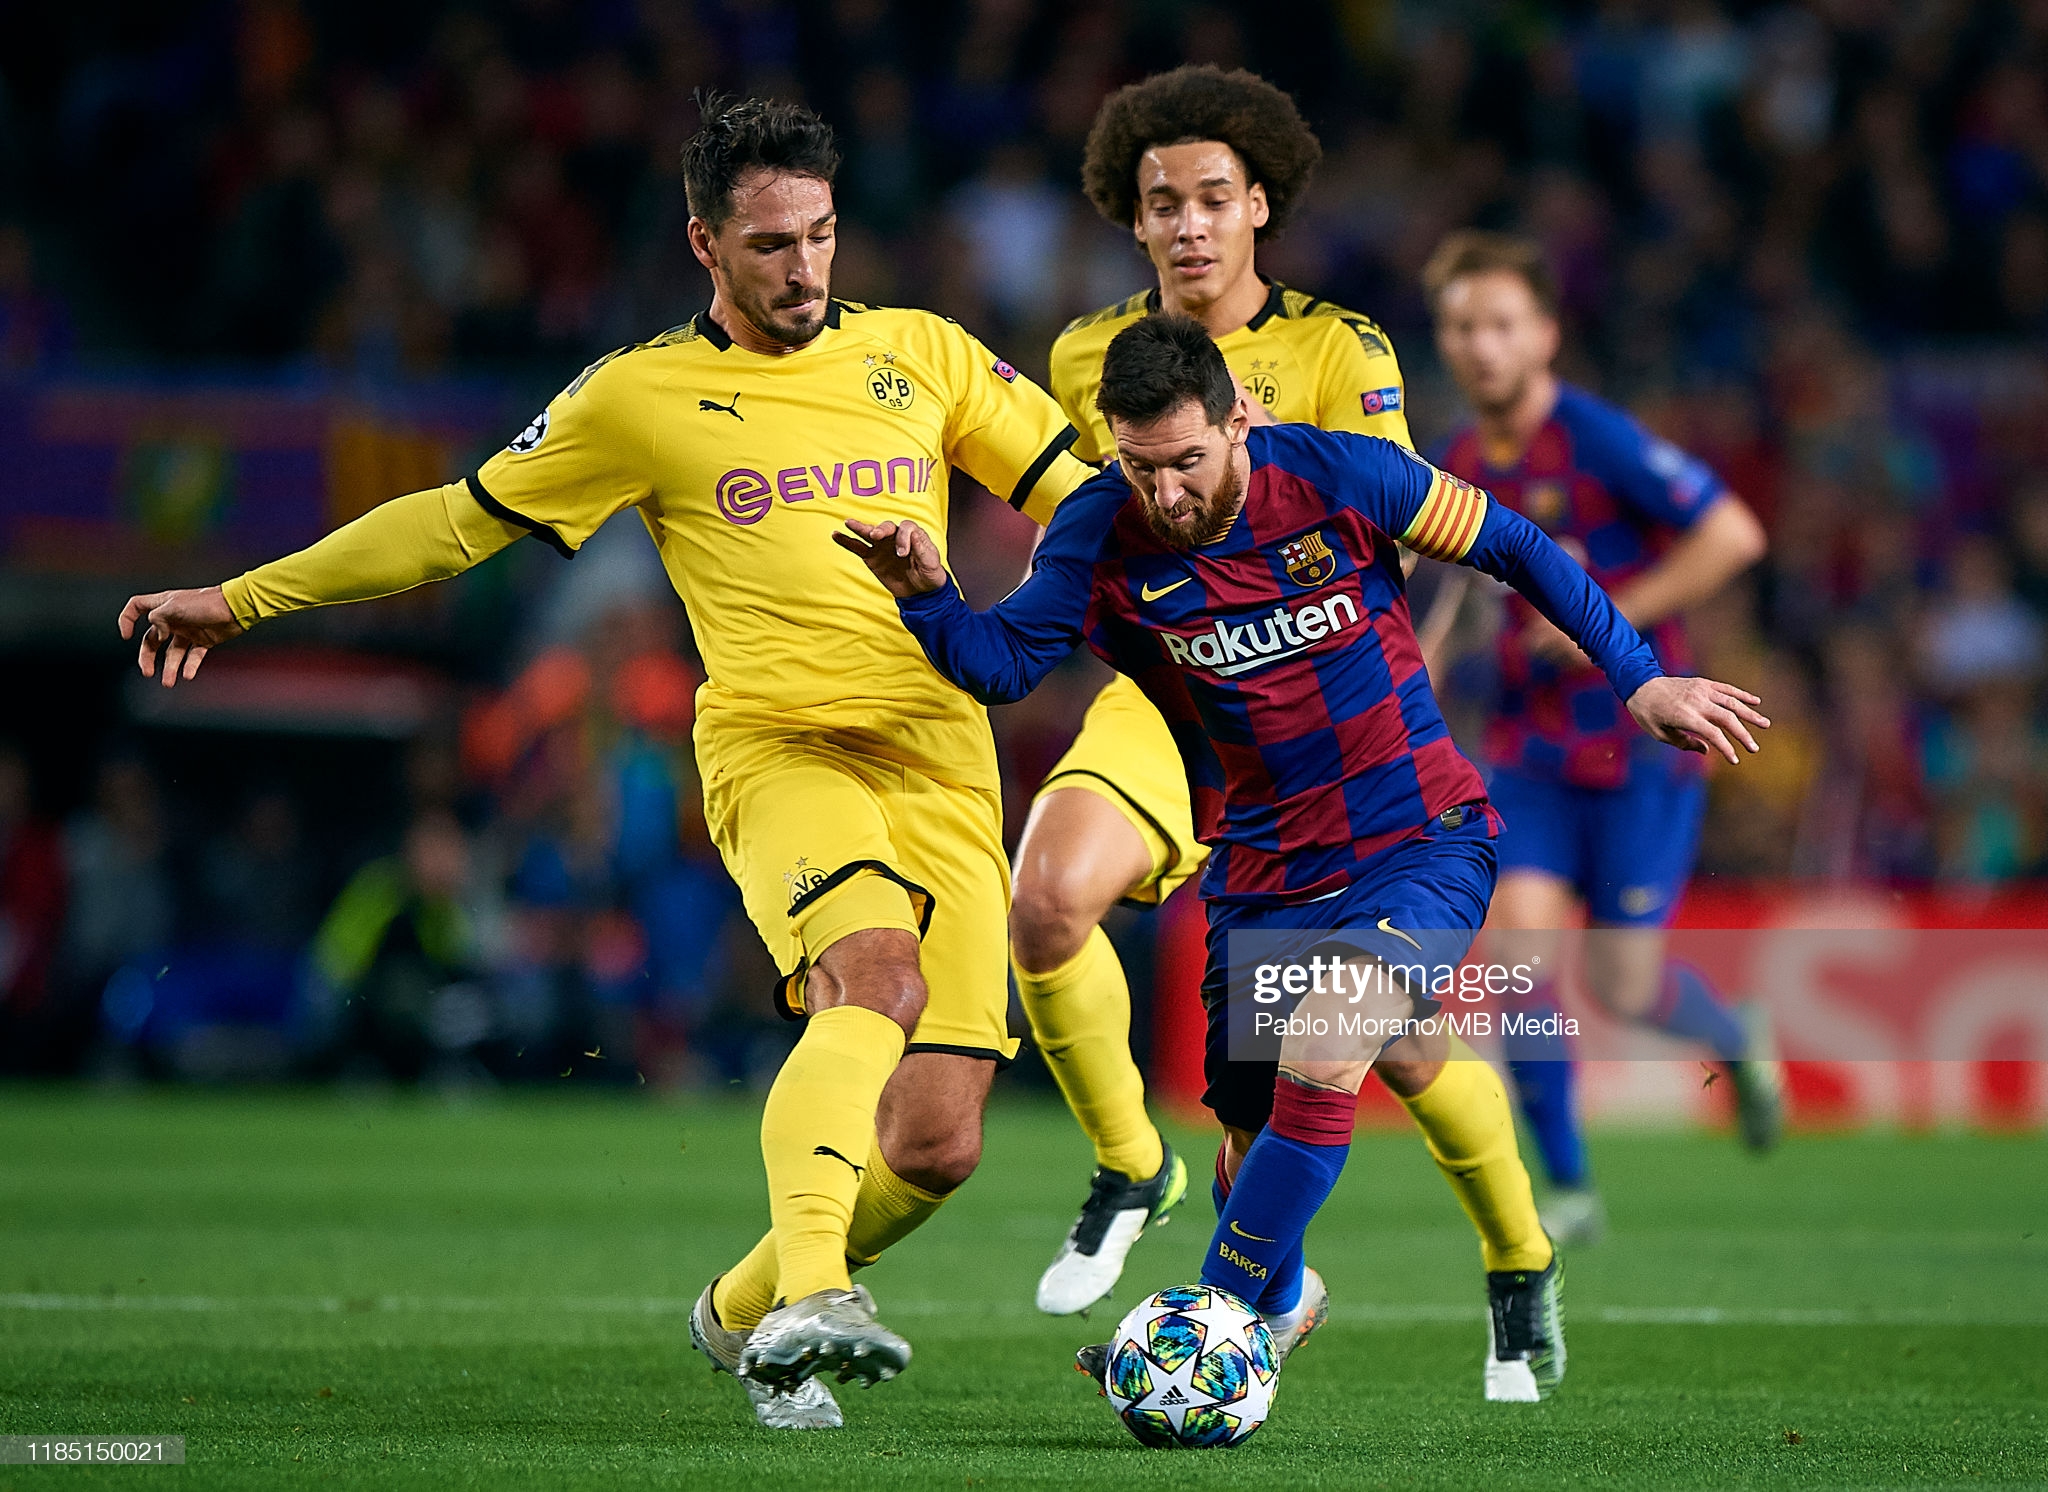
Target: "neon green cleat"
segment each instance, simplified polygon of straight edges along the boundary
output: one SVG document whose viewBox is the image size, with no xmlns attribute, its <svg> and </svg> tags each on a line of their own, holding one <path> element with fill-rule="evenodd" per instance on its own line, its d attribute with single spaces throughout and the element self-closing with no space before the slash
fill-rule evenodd
<svg viewBox="0 0 2048 1492">
<path fill-rule="evenodd" d="M 1122 1173 L 1098 1167 L 1093 1174 L 1090 1193 L 1065 1241 L 1039 1281 L 1036 1297 L 1038 1310 L 1053 1315 L 1083 1314 L 1109 1294 L 1122 1274 L 1130 1249 L 1148 1227 L 1163 1224 L 1188 1191 L 1186 1165 L 1170 1146 L 1165 1146 L 1162 1164 L 1153 1178 L 1137 1182 Z"/>
</svg>

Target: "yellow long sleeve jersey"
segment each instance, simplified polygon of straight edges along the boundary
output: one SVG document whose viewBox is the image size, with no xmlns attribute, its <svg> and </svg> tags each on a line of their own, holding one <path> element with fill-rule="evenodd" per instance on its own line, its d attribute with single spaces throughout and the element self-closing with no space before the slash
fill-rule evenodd
<svg viewBox="0 0 2048 1492">
<path fill-rule="evenodd" d="M 699 712 L 757 725 L 855 732 L 907 760 L 944 766 L 943 777 L 993 780 L 993 758 L 980 708 L 935 673 L 862 562 L 831 542 L 845 519 L 918 521 L 945 551 L 950 469 L 956 465 L 1038 522 L 1094 472 L 1070 453 L 1078 435 L 1052 399 L 952 321 L 927 312 L 832 301 L 822 333 L 806 347 L 775 357 L 741 349 L 707 316 L 600 360 L 575 380 L 512 443 L 462 482 L 389 502 L 306 550 L 227 583 L 225 597 L 244 626 L 287 611 L 392 593 L 463 570 L 528 532 L 570 555 L 609 517 L 637 507 L 688 610 L 709 674 Z"/>
<path fill-rule="evenodd" d="M 1281 422 L 1311 423 L 1324 429 L 1379 436 L 1413 448 L 1404 412 L 1404 381 L 1389 340 L 1375 323 L 1361 315 L 1272 281 L 1266 303 L 1247 325 L 1217 339 L 1226 361 L 1250 393 L 1266 405 Z M 1160 306 L 1156 288 L 1075 320 L 1062 331 L 1051 352 L 1052 390 L 1081 436 L 1075 450 L 1088 461 L 1106 462 L 1116 455 L 1107 423 L 1095 407 L 1104 353 L 1117 332 Z"/>
</svg>

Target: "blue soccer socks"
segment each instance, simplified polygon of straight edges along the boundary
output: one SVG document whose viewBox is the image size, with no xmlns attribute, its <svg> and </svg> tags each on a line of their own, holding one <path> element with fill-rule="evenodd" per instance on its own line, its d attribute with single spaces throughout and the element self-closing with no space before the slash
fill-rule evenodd
<svg viewBox="0 0 2048 1492">
<path fill-rule="evenodd" d="M 1577 1109 L 1576 1071 L 1553 988 L 1547 981 L 1521 1002 L 1521 1011 L 1530 1018 L 1505 1035 L 1503 1049 L 1524 1117 L 1535 1140 L 1547 1177 L 1553 1187 L 1575 1189 L 1588 1185 L 1588 1163 Z M 1556 1035 L 1529 1028 L 1543 1026 Z"/>
<path fill-rule="evenodd" d="M 1689 965 L 1672 959 L 1665 964 L 1663 983 L 1656 1004 L 1644 1015 L 1642 1023 L 1672 1036 L 1704 1043 L 1723 1061 L 1741 1060 L 1746 1054 L 1747 1034 L 1734 1013 L 1724 1004 L 1705 977 Z"/>
<path fill-rule="evenodd" d="M 1230 1291 L 1264 1313 L 1284 1313 L 1298 1305 L 1302 1274 L 1303 1238 L 1308 1225 L 1333 1188 L 1347 1158 L 1356 1111 L 1356 1094 L 1305 1086 L 1282 1074 L 1276 1080 L 1272 1118 L 1255 1140 L 1227 1194 L 1201 1276 L 1202 1283 Z"/>
</svg>

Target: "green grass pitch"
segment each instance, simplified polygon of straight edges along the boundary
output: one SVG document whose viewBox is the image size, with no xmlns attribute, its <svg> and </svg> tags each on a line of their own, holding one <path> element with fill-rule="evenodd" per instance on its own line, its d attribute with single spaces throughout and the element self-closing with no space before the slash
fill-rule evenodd
<svg viewBox="0 0 2048 1492">
<path fill-rule="evenodd" d="M 124 1094 L 0 1089 L 0 1434 L 183 1433 L 184 1468 L 0 1468 L 0 1487 L 123 1485 L 830 1489 L 1008 1487 L 1896 1487 L 2048 1485 L 2048 1142 L 2040 1136 L 1802 1136 L 1760 1164 L 1722 1137 L 1687 1133 L 1595 1136 L 1614 1232 L 1569 1262 L 1570 1376 L 1559 1398 L 1540 1406 L 1488 1406 L 1479 1397 L 1483 1289 L 1472 1236 L 1414 1135 L 1364 1133 L 1310 1244 L 1337 1302 L 1333 1322 L 1287 1369 L 1273 1420 L 1245 1448 L 1207 1453 L 1147 1451 L 1128 1438 L 1069 1360 L 1115 1319 L 1049 1320 L 1031 1311 L 1031 1286 L 1085 1189 L 1086 1151 L 1062 1111 L 1016 1098 L 996 1105 L 982 1172 L 943 1214 L 868 1275 L 888 1319 L 915 1342 L 911 1371 L 870 1393 L 843 1392 L 850 1427 L 836 1434 L 768 1434 L 687 1346 L 683 1313 L 706 1279 L 750 1244 L 766 1218 L 751 1106 L 543 1095 L 445 1102 L 319 1095 Z M 1195 1274 L 1210 1215 L 1199 1189 L 1172 1225 L 1139 1245 L 1116 1304 Z M 1196 1174 L 1206 1173 L 1207 1135 L 1180 1132 Z"/>
</svg>

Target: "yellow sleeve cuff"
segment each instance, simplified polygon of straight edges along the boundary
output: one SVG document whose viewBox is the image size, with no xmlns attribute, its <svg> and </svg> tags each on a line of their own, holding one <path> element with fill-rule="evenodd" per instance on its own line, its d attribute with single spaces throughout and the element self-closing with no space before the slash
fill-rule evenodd
<svg viewBox="0 0 2048 1492">
<path fill-rule="evenodd" d="M 262 618 L 257 614 L 250 592 L 248 578 L 245 574 L 226 581 L 221 586 L 223 597 L 238 624 L 246 631 L 253 627 Z"/>
</svg>

